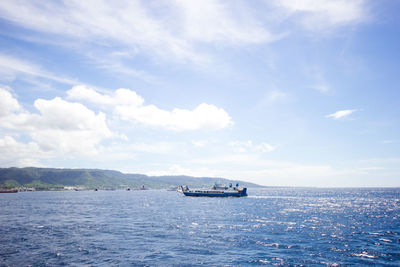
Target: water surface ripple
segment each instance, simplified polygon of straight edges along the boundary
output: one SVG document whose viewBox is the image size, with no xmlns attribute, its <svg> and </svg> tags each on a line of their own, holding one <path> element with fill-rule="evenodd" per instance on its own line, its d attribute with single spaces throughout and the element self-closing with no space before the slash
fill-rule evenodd
<svg viewBox="0 0 400 267">
<path fill-rule="evenodd" d="M 266 189 L 249 189 L 249 198 L 190 198 L 176 192 L 162 191 L 107 191 L 23 192 L 15 194 L 0 194 L 0 266 L 49 266 L 60 265 L 131 266 L 211 265 L 217 266 L 272 265 L 322 265 L 329 266 L 352 265 L 377 265 L 400 266 L 400 189 L 343 189 L 270 188 Z"/>
</svg>

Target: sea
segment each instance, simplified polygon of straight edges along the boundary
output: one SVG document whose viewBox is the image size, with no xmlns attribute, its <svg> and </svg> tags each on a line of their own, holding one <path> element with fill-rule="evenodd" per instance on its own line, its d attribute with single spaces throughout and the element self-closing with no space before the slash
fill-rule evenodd
<svg viewBox="0 0 400 267">
<path fill-rule="evenodd" d="M 179 192 L 160 190 L 128 191 L 124 190 L 108 191 L 68 191 L 22 192 L 11 194 L 0 194 L 0 266 L 214 266 L 365 266 L 400 266 L 400 188 L 337 188 L 333 189 L 309 188 L 248 188 L 249 197 L 237 198 L 206 198 L 186 197 Z"/>
</svg>

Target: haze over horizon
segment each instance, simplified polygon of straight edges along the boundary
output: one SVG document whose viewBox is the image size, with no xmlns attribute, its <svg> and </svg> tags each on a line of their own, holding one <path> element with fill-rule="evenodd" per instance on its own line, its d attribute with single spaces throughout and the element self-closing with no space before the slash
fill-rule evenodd
<svg viewBox="0 0 400 267">
<path fill-rule="evenodd" d="M 153 175 L 183 175 L 235 179 L 270 186 L 400 187 L 400 62 L 399 58 L 400 36 L 400 2 L 363 0 L 235 1 L 227 2 L 214 0 L 198 1 L 15 1 L 0 1 L 0 167 L 98 168 Z"/>
</svg>

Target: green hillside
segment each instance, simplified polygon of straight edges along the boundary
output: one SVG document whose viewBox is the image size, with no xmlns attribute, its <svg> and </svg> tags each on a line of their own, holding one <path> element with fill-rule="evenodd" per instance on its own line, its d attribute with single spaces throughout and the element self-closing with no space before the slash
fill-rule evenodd
<svg viewBox="0 0 400 267">
<path fill-rule="evenodd" d="M 179 185 L 187 185 L 190 187 L 196 187 L 211 186 L 216 182 L 224 184 L 239 182 L 242 186 L 251 187 L 261 187 L 255 184 L 221 178 L 200 177 L 180 176 L 149 176 L 141 174 L 125 174 L 117 171 L 93 169 L 66 169 L 44 168 L 27 167 L 27 168 L 13 168 L 0 168 L 0 188 L 32 187 L 40 190 L 55 189 L 59 189 L 65 186 L 92 188 L 124 188 L 128 187 L 132 188 L 139 187 L 143 185 L 149 188 L 157 189 L 158 188 L 166 188 Z"/>
</svg>

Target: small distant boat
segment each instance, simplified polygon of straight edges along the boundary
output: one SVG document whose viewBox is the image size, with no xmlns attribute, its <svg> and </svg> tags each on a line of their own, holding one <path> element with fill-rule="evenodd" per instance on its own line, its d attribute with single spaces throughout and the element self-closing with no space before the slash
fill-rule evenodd
<svg viewBox="0 0 400 267">
<path fill-rule="evenodd" d="M 85 189 L 83 188 L 75 188 L 72 190 L 77 191 L 83 191 Z"/>
<path fill-rule="evenodd" d="M 183 187 L 184 186 L 181 187 L 182 191 L 185 196 L 202 197 L 243 197 L 247 196 L 247 188 L 239 187 L 238 183 L 234 188 L 230 183 L 229 187 L 225 186 L 222 186 L 218 184 L 215 184 L 212 188 L 207 190 L 199 189 L 190 190 L 187 186 Z"/>
<path fill-rule="evenodd" d="M 141 187 L 133 189 L 136 190 L 150 190 L 148 188 L 143 185 Z"/>
<path fill-rule="evenodd" d="M 18 189 L 2 189 L 1 188 L 0 193 L 18 193 Z"/>
</svg>

